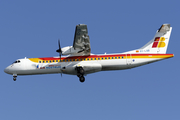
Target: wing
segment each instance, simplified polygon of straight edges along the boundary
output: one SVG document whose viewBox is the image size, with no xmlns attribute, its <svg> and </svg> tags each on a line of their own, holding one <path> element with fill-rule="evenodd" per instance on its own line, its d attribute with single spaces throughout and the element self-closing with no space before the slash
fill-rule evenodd
<svg viewBox="0 0 180 120">
<path fill-rule="evenodd" d="M 78 53 L 82 53 L 84 55 L 89 55 L 91 54 L 91 50 L 89 37 L 87 27 L 87 25 L 83 24 L 80 24 L 76 25 L 76 26 L 74 38 L 74 41 L 73 46 L 75 50 L 79 50 Z"/>
</svg>

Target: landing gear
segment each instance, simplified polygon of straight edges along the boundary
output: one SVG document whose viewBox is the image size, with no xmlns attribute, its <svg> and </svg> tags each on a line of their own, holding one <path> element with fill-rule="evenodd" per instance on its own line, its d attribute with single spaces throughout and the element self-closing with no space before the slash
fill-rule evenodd
<svg viewBox="0 0 180 120">
<path fill-rule="evenodd" d="M 18 74 L 13 74 L 13 80 L 16 81 L 17 75 Z"/>
<path fill-rule="evenodd" d="M 80 76 L 79 78 L 80 82 L 84 82 L 85 81 L 85 77 L 84 76 Z"/>
<path fill-rule="evenodd" d="M 82 82 L 86 81 L 85 80 L 84 73 L 84 69 L 82 67 L 78 67 L 76 68 L 77 72 L 77 76 L 79 77 L 79 81 Z"/>
<path fill-rule="evenodd" d="M 81 67 L 77 67 L 77 71 L 80 75 L 84 75 L 84 69 Z"/>
<path fill-rule="evenodd" d="M 13 80 L 16 81 L 16 77 L 13 77 Z"/>
</svg>

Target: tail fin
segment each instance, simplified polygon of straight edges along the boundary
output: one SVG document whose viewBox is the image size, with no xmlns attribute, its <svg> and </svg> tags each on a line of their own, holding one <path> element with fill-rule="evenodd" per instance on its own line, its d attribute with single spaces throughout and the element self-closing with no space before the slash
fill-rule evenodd
<svg viewBox="0 0 180 120">
<path fill-rule="evenodd" d="M 144 46 L 138 50 L 138 52 L 145 53 L 157 53 L 164 54 L 166 53 L 169 41 L 172 29 L 172 27 L 170 27 L 170 24 L 163 24 L 156 33 L 153 39 L 150 41 Z"/>
</svg>

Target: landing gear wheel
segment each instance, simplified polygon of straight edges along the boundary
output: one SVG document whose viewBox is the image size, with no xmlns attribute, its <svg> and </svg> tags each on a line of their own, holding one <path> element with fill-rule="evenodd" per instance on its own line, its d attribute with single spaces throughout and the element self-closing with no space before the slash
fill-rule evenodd
<svg viewBox="0 0 180 120">
<path fill-rule="evenodd" d="M 13 80 L 16 81 L 16 77 L 13 77 Z"/>
<path fill-rule="evenodd" d="M 17 75 L 18 74 L 13 74 L 13 80 L 16 81 Z"/>
<path fill-rule="evenodd" d="M 77 72 L 77 76 L 79 77 L 79 81 L 82 82 L 86 81 L 85 80 L 85 77 L 84 76 L 85 72 L 83 68 L 80 66 L 81 67 L 76 67 L 76 69 L 75 69 Z"/>
<path fill-rule="evenodd" d="M 79 78 L 80 82 L 84 82 L 85 81 L 85 77 L 84 76 L 80 76 Z"/>
</svg>

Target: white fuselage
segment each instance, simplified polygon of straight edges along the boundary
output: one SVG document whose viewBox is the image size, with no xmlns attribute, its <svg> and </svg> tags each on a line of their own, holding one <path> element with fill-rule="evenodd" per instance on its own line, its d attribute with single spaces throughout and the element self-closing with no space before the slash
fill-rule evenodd
<svg viewBox="0 0 180 120">
<path fill-rule="evenodd" d="M 150 63 L 161 60 L 169 58 L 175 56 L 172 54 L 110 54 L 104 55 L 106 54 L 102 55 L 98 55 L 82 56 L 78 56 L 62 57 L 61 61 L 60 63 L 59 57 L 41 58 L 28 58 L 16 60 L 20 62 L 18 62 L 14 63 L 6 68 L 4 71 L 9 74 L 18 75 L 26 75 L 43 74 L 62 73 L 74 75 L 77 75 L 76 67 L 81 66 L 84 70 L 86 75 L 87 74 L 88 74 L 101 71 L 112 70 L 119 70 L 128 69 L 136 67 Z"/>
</svg>

